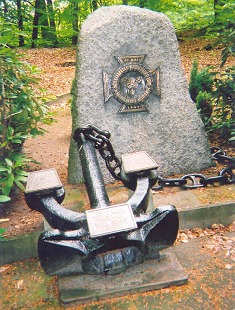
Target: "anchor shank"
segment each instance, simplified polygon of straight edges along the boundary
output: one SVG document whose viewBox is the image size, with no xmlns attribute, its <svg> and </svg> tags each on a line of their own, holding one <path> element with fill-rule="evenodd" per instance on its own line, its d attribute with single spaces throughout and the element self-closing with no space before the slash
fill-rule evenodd
<svg viewBox="0 0 235 310">
<path fill-rule="evenodd" d="M 91 208 L 105 207 L 110 204 L 108 196 L 106 191 L 104 182 L 102 174 L 100 168 L 93 142 L 83 139 L 83 144 L 80 150 L 80 158 L 81 160 L 84 179 L 91 206 Z"/>
</svg>

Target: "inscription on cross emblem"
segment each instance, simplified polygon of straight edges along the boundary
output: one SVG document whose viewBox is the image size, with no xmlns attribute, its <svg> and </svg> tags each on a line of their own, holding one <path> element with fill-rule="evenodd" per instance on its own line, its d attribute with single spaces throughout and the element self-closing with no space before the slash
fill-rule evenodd
<svg viewBox="0 0 235 310">
<path fill-rule="evenodd" d="M 148 98 L 152 94 L 156 95 L 160 98 L 160 72 L 159 68 L 151 70 L 146 69 L 143 65 L 144 60 L 147 55 L 130 55 L 128 56 L 115 56 L 115 57 L 120 65 L 118 69 L 111 75 L 104 71 L 103 72 L 103 77 L 104 99 L 105 103 L 112 97 L 122 104 L 122 105 L 118 112 L 121 113 L 140 112 L 144 112 L 148 111 L 144 103 Z"/>
</svg>

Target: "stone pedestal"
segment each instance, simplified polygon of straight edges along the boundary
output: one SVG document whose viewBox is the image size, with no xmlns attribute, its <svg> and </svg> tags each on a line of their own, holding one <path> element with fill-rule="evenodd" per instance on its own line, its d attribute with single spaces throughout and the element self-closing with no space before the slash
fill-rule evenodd
<svg viewBox="0 0 235 310">
<path fill-rule="evenodd" d="M 113 6 L 99 8 L 86 19 L 82 26 L 79 41 L 76 79 L 72 109 L 73 119 L 73 129 L 90 124 L 111 132 L 111 142 L 118 156 L 136 151 L 146 151 L 159 165 L 161 175 L 166 176 L 175 173 L 187 173 L 208 167 L 211 163 L 209 146 L 203 124 L 196 110 L 195 103 L 190 99 L 187 83 L 181 65 L 179 50 L 177 40 L 173 26 L 169 19 L 163 14 L 130 6 Z M 76 144 L 72 140 L 70 149 L 69 166 L 69 181 L 74 183 L 82 181 L 82 172 Z M 102 162 L 105 182 L 113 180 Z"/>
<path fill-rule="evenodd" d="M 84 275 L 63 277 L 59 277 L 59 285 L 60 299 L 63 306 L 68 307 L 89 303 L 95 301 L 142 292 L 161 289 L 174 285 L 182 285 L 188 283 L 188 277 L 181 266 L 176 259 L 174 255 L 170 253 L 167 253 L 160 256 L 160 259 L 150 259 L 141 264 L 135 266 L 118 275 L 113 276 L 111 275 Z"/>
</svg>

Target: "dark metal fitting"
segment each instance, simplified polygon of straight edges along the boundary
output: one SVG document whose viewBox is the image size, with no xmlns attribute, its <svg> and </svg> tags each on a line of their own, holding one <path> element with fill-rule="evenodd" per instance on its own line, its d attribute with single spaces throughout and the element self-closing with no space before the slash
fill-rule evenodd
<svg viewBox="0 0 235 310">
<path fill-rule="evenodd" d="M 205 185 L 201 183 L 202 178 L 203 179 L 207 179 L 206 178 L 204 175 L 200 174 L 189 174 L 184 176 L 183 175 L 182 179 L 189 180 L 191 183 L 191 185 L 188 185 L 188 180 L 187 183 L 183 186 L 188 189 L 204 187 Z"/>
<path fill-rule="evenodd" d="M 227 179 L 228 179 L 226 175 L 218 175 L 220 176 L 216 176 L 203 179 L 200 179 L 200 183 L 206 186 L 206 185 L 210 184 L 219 183 L 225 184 L 227 183 Z"/>
<path fill-rule="evenodd" d="M 217 159 L 218 154 L 219 155 L 223 155 L 225 156 L 226 154 L 221 148 L 214 146 L 210 148 L 211 154 L 212 154 L 212 158 Z"/>
<path fill-rule="evenodd" d="M 217 157 L 213 158 L 217 160 L 217 162 L 226 164 L 233 167 L 234 169 L 235 167 L 235 158 L 229 157 L 230 156 L 221 155 L 217 155 L 215 156 Z"/>
<path fill-rule="evenodd" d="M 112 157 L 110 153 L 105 159 L 105 162 L 108 169 L 111 175 L 117 180 L 121 180 L 120 170 L 121 168 L 121 163 L 117 157 L 116 156 Z M 118 170 L 119 172 L 116 171 Z"/>
<path fill-rule="evenodd" d="M 232 167 L 227 167 L 223 169 L 220 173 L 221 176 L 226 176 L 227 180 L 226 182 L 227 184 L 231 184 L 235 182 L 235 173 L 234 175 L 233 170 L 234 168 Z"/>
<path fill-rule="evenodd" d="M 100 135 L 101 135 L 107 138 L 108 139 L 110 139 L 111 135 L 109 131 L 103 130 L 101 130 L 95 126 L 89 125 L 90 128 L 94 131 Z"/>
<path fill-rule="evenodd" d="M 169 179 L 159 178 L 158 185 L 162 187 L 164 186 L 175 187 L 173 186 L 178 187 L 185 185 L 187 182 L 187 180 L 186 179 L 178 178 Z"/>
<path fill-rule="evenodd" d="M 77 142 L 81 143 L 81 134 L 86 135 L 88 134 L 92 135 L 92 128 L 89 126 L 85 126 L 87 127 L 80 127 L 76 129 L 75 130 L 73 134 L 73 139 Z"/>
</svg>

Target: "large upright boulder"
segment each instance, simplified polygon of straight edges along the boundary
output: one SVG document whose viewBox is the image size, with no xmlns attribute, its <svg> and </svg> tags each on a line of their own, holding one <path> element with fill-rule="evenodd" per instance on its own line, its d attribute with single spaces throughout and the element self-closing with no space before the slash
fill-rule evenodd
<svg viewBox="0 0 235 310">
<path fill-rule="evenodd" d="M 74 87 L 75 94 L 72 107 L 73 129 L 90 124 L 111 132 L 111 141 L 118 157 L 122 154 L 143 150 L 147 152 L 159 165 L 159 172 L 165 176 L 177 173 L 183 173 L 201 170 L 211 164 L 209 145 L 203 124 L 189 95 L 187 83 L 182 69 L 177 39 L 172 23 L 164 14 L 129 6 L 113 6 L 100 8 L 90 15 L 83 23 L 80 34 L 78 49 L 76 80 Z M 69 181 L 74 183 L 82 181 L 82 172 L 76 144 L 72 139 L 70 148 L 69 163 Z M 106 182 L 112 180 L 106 168 L 102 167 Z"/>
</svg>

